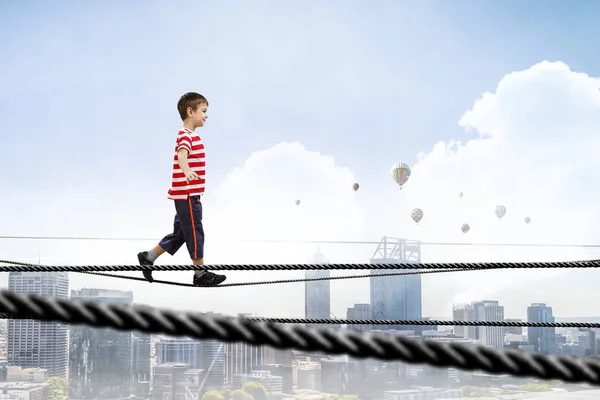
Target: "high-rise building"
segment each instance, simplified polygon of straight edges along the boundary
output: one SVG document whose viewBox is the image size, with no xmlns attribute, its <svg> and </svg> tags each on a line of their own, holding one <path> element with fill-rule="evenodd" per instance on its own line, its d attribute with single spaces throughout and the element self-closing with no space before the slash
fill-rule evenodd
<svg viewBox="0 0 600 400">
<path fill-rule="evenodd" d="M 8 365 L 19 366 L 26 368 L 42 368 L 48 370 L 48 376 L 66 377 L 67 373 L 68 351 L 68 327 L 64 324 L 43 322 L 32 320 L 11 320 L 8 323 L 7 358 Z M 63 298 L 68 298 L 69 282 L 67 272 L 9 272 L 9 290 L 18 293 L 26 293 Z"/>
<path fill-rule="evenodd" d="M 69 398 L 74 399 L 123 398 L 131 395 L 133 378 L 132 365 L 132 332 L 103 328 L 97 328 L 80 325 L 71 327 L 70 338 L 69 379 Z M 120 304 L 132 306 L 133 302 L 133 293 L 115 290 L 83 288 L 85 289 L 71 291 L 71 298 L 83 300 L 90 302 Z"/>
<path fill-rule="evenodd" d="M 472 303 L 474 310 L 476 321 L 495 321 L 500 322 L 504 321 L 504 307 L 499 305 L 498 301 L 486 300 Z M 503 327 L 477 327 L 478 339 L 482 345 L 497 348 L 504 348 L 504 332 Z"/>
<path fill-rule="evenodd" d="M 263 347 L 257 346 L 252 346 L 242 342 L 235 342 L 231 343 L 225 343 L 225 363 L 224 367 L 225 371 L 225 383 L 231 386 L 235 375 L 240 375 L 251 374 L 256 367 L 263 365 L 264 359 L 264 351 Z"/>
<path fill-rule="evenodd" d="M 422 295 L 421 274 L 405 275 L 381 277 L 374 276 L 370 277 L 370 294 L 373 317 L 376 320 L 422 320 Z M 384 237 L 370 261 L 371 264 L 420 264 L 420 242 L 403 239 Z M 397 326 L 382 326 L 377 329 L 411 330 L 418 334 L 424 330 L 422 326 Z M 381 270 L 371 270 L 372 275 L 382 274 Z M 387 272 L 402 272 L 402 269 L 384 271 Z"/>
<path fill-rule="evenodd" d="M 453 307 L 453 321 L 475 321 L 475 312 L 474 308 L 472 304 L 454 304 Z M 458 337 L 472 339 L 476 338 L 476 327 L 472 326 L 454 326 L 454 335 Z"/>
<path fill-rule="evenodd" d="M 331 318 L 330 298 L 330 280 L 322 280 L 320 281 L 309 281 L 305 282 L 305 318 L 310 319 L 327 319 Z M 316 278 L 330 278 L 330 270 L 308 270 L 304 272 L 307 279 Z M 326 263 L 323 255 L 319 250 L 314 257 L 314 263 L 318 264 L 322 264 Z"/>
<path fill-rule="evenodd" d="M 556 354 L 556 334 L 555 328 L 527 327 L 528 339 L 529 344 L 533 345 L 536 352 L 547 354 Z M 544 303 L 533 303 L 527 310 L 528 322 L 547 322 L 551 323 L 555 322 L 552 309 Z"/>
<path fill-rule="evenodd" d="M 373 319 L 372 314 L 372 308 L 370 304 L 353 304 L 355 305 L 347 310 L 346 318 L 350 320 L 368 320 Z M 359 331 L 368 331 L 372 329 L 372 325 L 352 325 L 347 328 Z"/>
<path fill-rule="evenodd" d="M 151 377 L 151 335 L 137 332 L 133 332 L 132 339 L 132 370 L 134 382 L 144 382 L 150 381 Z"/>
</svg>

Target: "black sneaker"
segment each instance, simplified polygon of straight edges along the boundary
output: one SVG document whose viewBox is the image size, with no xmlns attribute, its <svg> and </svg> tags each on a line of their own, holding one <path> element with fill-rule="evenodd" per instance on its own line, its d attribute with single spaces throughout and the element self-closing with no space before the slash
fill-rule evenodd
<svg viewBox="0 0 600 400">
<path fill-rule="evenodd" d="M 195 274 L 193 278 L 193 284 L 196 286 L 215 286 L 220 284 L 226 280 L 226 276 L 213 273 L 214 272 L 206 271 L 201 275 L 199 276 Z"/>
<path fill-rule="evenodd" d="M 137 257 L 138 257 L 139 264 L 143 266 L 152 266 L 153 264 L 154 263 L 147 258 L 148 253 L 149 252 L 146 251 L 138 253 Z M 152 276 L 152 271 L 142 271 L 144 277 L 148 282 L 152 283 L 154 280 Z"/>
</svg>

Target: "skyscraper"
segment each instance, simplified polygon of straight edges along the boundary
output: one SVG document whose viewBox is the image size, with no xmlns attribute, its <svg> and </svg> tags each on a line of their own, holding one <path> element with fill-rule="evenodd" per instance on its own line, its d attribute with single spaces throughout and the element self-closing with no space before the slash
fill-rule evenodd
<svg viewBox="0 0 600 400">
<path fill-rule="evenodd" d="M 495 321 L 500 322 L 504 321 L 504 307 L 499 305 L 498 301 L 485 300 L 472 303 L 474 310 L 476 321 Z M 504 331 L 502 327 L 477 327 L 478 339 L 482 345 L 497 348 L 504 348 Z"/>
<path fill-rule="evenodd" d="M 422 320 L 422 296 L 421 275 L 415 274 L 413 275 L 405 275 L 382 277 L 374 276 L 370 278 L 370 294 L 373 317 L 376 320 Z M 371 264 L 399 264 L 420 263 L 420 246 L 419 242 L 402 239 L 384 237 L 370 261 Z M 414 331 L 418 334 L 425 329 L 421 326 L 382 326 L 377 329 L 387 329 L 410 330 Z M 380 270 L 371 270 L 372 275 L 382 274 Z M 386 271 L 387 272 L 399 272 L 403 269 Z"/>
<path fill-rule="evenodd" d="M 150 381 L 151 377 L 151 335 L 137 332 L 133 332 L 132 337 L 132 365 L 133 381 L 136 382 Z"/>
<path fill-rule="evenodd" d="M 62 324 L 42 322 L 34 320 L 11 320 L 8 323 L 7 359 L 9 365 L 18 366 L 25 368 L 42 368 L 48 370 L 48 376 L 66 377 L 67 373 L 68 349 L 68 327 Z M 26 293 L 63 298 L 68 298 L 69 283 L 67 272 L 9 272 L 9 290 L 19 293 Z"/>
<path fill-rule="evenodd" d="M 545 354 L 556 354 L 556 335 L 555 328 L 527 327 L 528 339 L 529 344 L 534 346 L 534 351 Z M 533 303 L 527 310 L 528 322 L 555 322 L 552 309 L 544 303 Z"/>
<path fill-rule="evenodd" d="M 132 392 L 131 384 L 133 380 L 132 363 L 132 333 L 105 328 L 96 328 L 79 325 L 71 327 L 70 340 L 69 375 L 69 397 L 73 399 L 121 398 L 128 397 Z M 116 303 L 126 305 L 133 305 L 133 296 L 132 292 L 102 289 L 90 289 L 72 290 L 70 298 L 102 303 Z"/>
<path fill-rule="evenodd" d="M 453 307 L 453 321 L 475 321 L 475 312 L 474 308 L 472 304 L 454 304 Z M 454 332 L 455 336 L 459 337 L 472 339 L 476 339 L 476 327 L 472 326 L 454 326 Z"/>
<path fill-rule="evenodd" d="M 327 319 L 331 318 L 330 298 L 330 280 L 323 280 L 321 281 L 309 281 L 305 282 L 305 318 L 320 319 Z M 330 277 L 330 270 L 306 270 L 305 275 L 306 279 L 314 278 L 326 278 Z M 318 250 L 314 257 L 314 263 L 319 264 L 324 264 L 325 260 L 323 254 Z"/>
</svg>

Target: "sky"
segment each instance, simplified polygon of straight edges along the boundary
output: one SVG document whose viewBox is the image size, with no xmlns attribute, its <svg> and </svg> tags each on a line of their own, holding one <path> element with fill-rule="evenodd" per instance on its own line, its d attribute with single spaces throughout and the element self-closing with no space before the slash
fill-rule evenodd
<svg viewBox="0 0 600 400">
<path fill-rule="evenodd" d="M 172 228 L 174 206 L 166 197 L 175 136 L 181 125 L 175 104 L 183 92 L 198 91 L 210 101 L 209 120 L 200 133 L 207 147 L 207 192 L 203 201 L 207 263 L 310 263 L 318 249 L 331 262 L 368 263 L 377 245 L 242 244 L 233 240 L 326 240 L 377 241 L 386 236 L 433 242 L 498 243 L 600 244 L 597 177 L 600 172 L 600 78 L 597 14 L 600 4 L 592 1 L 381 1 L 371 4 L 355 1 L 302 2 L 112 1 L 0 1 L 0 235 L 144 237 L 152 241 L 53 241 L 0 239 L 0 258 L 51 264 L 135 264 L 137 251 L 149 249 Z M 453 303 L 494 298 L 505 306 L 505 317 L 524 317 L 528 304 L 546 301 L 559 317 L 598 316 L 600 276 L 593 270 L 539 270 L 454 273 L 423 276 L 423 315 L 450 318 Z M 303 317 L 304 284 L 202 289 L 184 289 L 70 273 L 71 289 L 87 287 L 133 290 L 136 304 L 231 314 L 249 312 L 272 317 Z M 581 248 L 450 246 L 422 245 L 422 261 L 543 261 L 600 258 L 600 250 Z M 368 279 L 332 281 L 332 313 L 343 318 L 348 307 L 369 301 Z M 231 272 L 227 282 L 301 278 L 303 272 Z M 411 178 L 401 191 L 391 179 L 390 166 L 402 161 L 412 166 Z M 160 264 L 188 264 L 188 254 L 183 250 L 175 256 L 160 257 Z M 157 278 L 189 282 L 192 272 L 156 273 Z M 409 215 L 416 206 L 425 212 L 417 227 Z M 507 215 L 500 221 L 493 212 L 497 203 L 507 206 Z M 459 231 L 463 222 L 471 226 L 467 235 Z"/>
</svg>

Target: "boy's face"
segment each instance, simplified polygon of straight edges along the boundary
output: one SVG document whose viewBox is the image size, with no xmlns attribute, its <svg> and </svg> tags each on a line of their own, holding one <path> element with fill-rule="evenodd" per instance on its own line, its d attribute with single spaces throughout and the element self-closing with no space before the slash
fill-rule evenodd
<svg viewBox="0 0 600 400">
<path fill-rule="evenodd" d="M 191 108 L 188 109 L 188 115 L 192 120 L 193 123 L 195 127 L 203 127 L 208 117 L 207 114 L 208 106 L 205 104 L 199 104 L 195 111 Z"/>
</svg>

